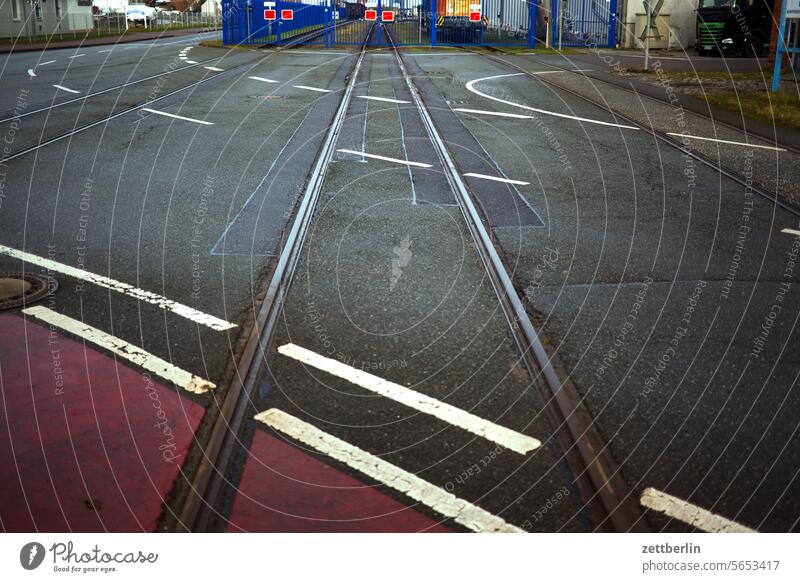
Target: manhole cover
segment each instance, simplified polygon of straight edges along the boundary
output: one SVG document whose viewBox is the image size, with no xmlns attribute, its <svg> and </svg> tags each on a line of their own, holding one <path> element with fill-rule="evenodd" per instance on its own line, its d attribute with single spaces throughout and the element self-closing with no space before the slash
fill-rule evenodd
<svg viewBox="0 0 800 582">
<path fill-rule="evenodd" d="M 39 300 L 53 293 L 58 287 L 57 281 L 53 278 L 47 278 L 31 274 L 11 273 L 0 273 L 0 310 L 5 310 L 29 304 Z"/>
</svg>

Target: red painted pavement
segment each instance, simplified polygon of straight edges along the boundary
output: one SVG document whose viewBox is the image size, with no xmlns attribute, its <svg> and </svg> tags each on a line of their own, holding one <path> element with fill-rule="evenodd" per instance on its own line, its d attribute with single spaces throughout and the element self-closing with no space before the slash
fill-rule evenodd
<svg viewBox="0 0 800 582">
<path fill-rule="evenodd" d="M 153 530 L 162 508 L 162 500 L 171 488 L 204 411 L 201 406 L 106 355 L 15 314 L 0 314 L 0 505 L 0 527 L 6 531 L 84 532 Z"/>
<path fill-rule="evenodd" d="M 335 469 L 297 448 L 261 430 L 256 430 L 228 527 L 228 531 L 288 532 L 444 532 L 452 531 L 429 517 L 369 486 Z"/>
</svg>

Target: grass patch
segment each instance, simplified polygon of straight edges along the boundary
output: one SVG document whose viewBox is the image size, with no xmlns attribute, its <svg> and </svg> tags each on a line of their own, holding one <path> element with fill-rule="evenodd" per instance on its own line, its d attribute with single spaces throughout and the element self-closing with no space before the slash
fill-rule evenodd
<svg viewBox="0 0 800 582">
<path fill-rule="evenodd" d="M 744 116 L 769 125 L 777 125 L 792 128 L 800 128 L 800 99 L 795 92 L 785 90 L 775 93 L 764 91 L 747 91 L 719 90 L 707 92 L 703 95 L 693 95 L 697 98 L 703 98 L 713 105 L 725 110 L 740 113 Z"/>
<path fill-rule="evenodd" d="M 762 71 L 741 72 L 719 71 L 672 71 L 660 69 L 660 75 L 675 80 L 686 80 L 697 79 L 704 80 L 761 81 L 766 78 L 770 82 L 772 73 L 766 70 Z M 646 70 L 640 69 L 626 69 L 626 73 L 631 73 L 645 75 L 656 75 L 656 71 L 653 69 Z"/>
</svg>

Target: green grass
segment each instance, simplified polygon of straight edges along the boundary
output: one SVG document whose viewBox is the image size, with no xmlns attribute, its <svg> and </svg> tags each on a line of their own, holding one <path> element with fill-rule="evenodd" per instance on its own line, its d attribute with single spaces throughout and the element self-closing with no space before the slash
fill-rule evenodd
<svg viewBox="0 0 800 582">
<path fill-rule="evenodd" d="M 716 90 L 706 92 L 705 95 L 693 95 L 699 99 L 705 99 L 710 103 L 722 109 L 742 114 L 744 116 L 768 124 L 800 129 L 800 100 L 796 92 L 785 90 L 775 93 L 764 91 L 746 91 Z"/>
<path fill-rule="evenodd" d="M 688 80 L 697 78 L 701 80 L 726 80 L 761 81 L 765 78 L 770 81 L 772 73 L 765 69 L 764 71 L 739 72 L 719 71 L 670 71 L 661 69 L 660 74 L 668 78 L 676 80 Z M 647 70 L 635 69 L 627 69 L 626 72 L 647 75 L 656 75 L 656 71 L 652 69 Z"/>
</svg>

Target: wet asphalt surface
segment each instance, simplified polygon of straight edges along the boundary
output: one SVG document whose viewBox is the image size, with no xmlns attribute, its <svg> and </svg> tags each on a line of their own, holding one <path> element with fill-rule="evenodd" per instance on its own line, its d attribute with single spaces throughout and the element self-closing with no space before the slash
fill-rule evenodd
<svg viewBox="0 0 800 582">
<path fill-rule="evenodd" d="M 797 238 L 779 232 L 799 220 L 707 167 L 695 164 L 643 133 L 544 115 L 522 120 L 452 112 L 451 107 L 526 113 L 467 91 L 467 81 L 514 72 L 479 55 L 419 56 L 409 53 L 405 62 L 461 171 L 507 176 L 528 186 L 468 181 L 530 307 L 559 354 L 634 492 L 653 486 L 761 531 L 797 529 L 800 450 L 797 433 L 798 297 Z M 391 52 L 371 51 L 364 63 L 337 147 L 432 164 L 432 168 L 415 168 L 341 153 L 334 158 L 268 362 L 268 378 L 255 398 L 254 409 L 280 408 L 531 531 L 589 531 L 593 528 L 527 371 L 521 366 L 499 306 L 414 106 L 358 99 L 359 94 L 411 101 Z M 257 295 L 358 53 L 351 51 L 230 51 L 193 46 L 188 58 L 220 69 L 167 69 L 191 41 L 171 39 L 147 48 L 92 49 L 47 52 L 56 63 L 29 69 L 46 58 L 28 54 L 5 57 L 0 119 L 10 117 L 22 94 L 27 112 L 77 97 L 52 88 L 57 84 L 87 93 L 167 71 L 171 74 L 20 119 L 8 154 L 203 79 L 208 81 L 156 103 L 152 108 L 214 124 L 209 126 L 135 111 L 4 163 L 5 180 L 0 201 L 0 243 L 115 278 L 241 325 L 258 305 Z M 219 333 L 125 296 L 62 277 L 53 309 L 121 337 L 191 372 L 222 383 L 240 328 Z M 477 474 L 468 470 L 496 449 L 493 444 L 277 354 L 273 348 L 288 342 L 325 354 L 539 439 L 544 445 L 526 456 L 504 450 Z M 510 102 L 613 123 L 611 114 L 535 79 L 518 76 L 482 82 L 476 88 Z M 552 511 L 532 520 L 547 500 L 564 487 L 570 492 Z M 648 515 L 653 528 L 683 532 L 685 525 Z M 22 270 L 22 263 L 0 255 L 0 270 Z M 245 429 L 245 441 L 263 427 L 253 421 Z M 297 89 L 296 84 L 329 89 L 331 94 Z"/>
</svg>

